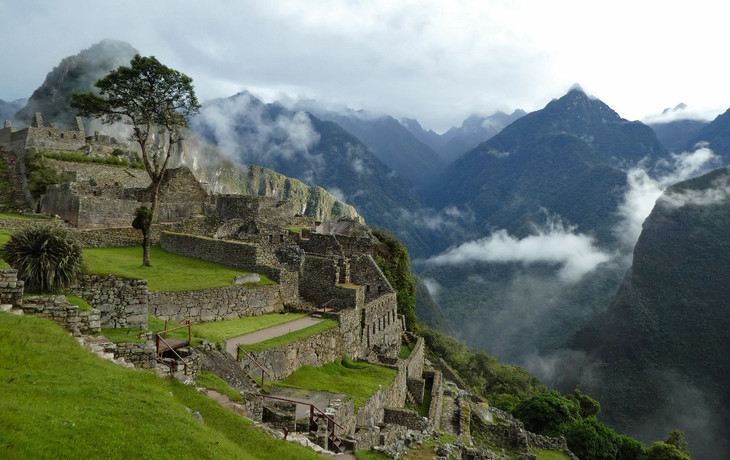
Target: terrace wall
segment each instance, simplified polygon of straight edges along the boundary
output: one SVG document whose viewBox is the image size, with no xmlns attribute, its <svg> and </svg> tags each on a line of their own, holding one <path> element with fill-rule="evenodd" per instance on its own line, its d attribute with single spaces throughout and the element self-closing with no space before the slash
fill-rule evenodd
<svg viewBox="0 0 730 460">
<path fill-rule="evenodd" d="M 278 282 L 282 303 L 287 306 L 298 306 L 299 302 L 298 294 L 299 290 L 297 274 L 264 264 L 262 260 L 265 256 L 264 252 L 254 245 L 233 241 L 218 240 L 200 236 L 168 232 L 163 232 L 160 238 L 160 244 L 163 249 L 178 254 L 231 266 L 242 270 L 265 274 L 272 280 Z"/>
<path fill-rule="evenodd" d="M 88 311 L 78 312 L 79 306 L 69 304 L 64 295 L 57 295 L 53 296 L 36 296 L 26 297 L 22 307 L 24 314 L 30 314 L 43 317 L 48 318 L 70 331 L 74 336 L 85 335 L 91 335 L 100 332 L 100 312 L 95 309 Z"/>
<path fill-rule="evenodd" d="M 274 312 L 282 311 L 284 306 L 279 286 L 275 285 L 267 285 L 254 288 L 248 288 L 241 286 L 228 286 L 197 291 L 171 292 L 150 292 L 148 296 L 149 300 L 149 313 L 153 316 L 175 322 L 182 322 L 186 319 L 190 319 L 194 323 L 228 320 Z"/>
<path fill-rule="evenodd" d="M 147 328 L 148 302 L 147 280 L 134 279 L 112 276 L 84 275 L 79 278 L 77 283 L 69 288 L 69 292 L 82 298 L 94 308 L 100 312 L 100 322 L 102 328 Z"/>
</svg>

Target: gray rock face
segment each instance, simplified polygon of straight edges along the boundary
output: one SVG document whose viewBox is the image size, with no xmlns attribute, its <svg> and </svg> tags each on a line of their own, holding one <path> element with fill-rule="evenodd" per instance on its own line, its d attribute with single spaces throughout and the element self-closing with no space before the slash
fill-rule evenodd
<svg viewBox="0 0 730 460">
<path fill-rule="evenodd" d="M 258 273 L 250 273 L 248 274 L 239 275 L 234 278 L 233 284 L 238 285 L 243 285 L 247 283 L 259 283 L 261 279 Z"/>
</svg>

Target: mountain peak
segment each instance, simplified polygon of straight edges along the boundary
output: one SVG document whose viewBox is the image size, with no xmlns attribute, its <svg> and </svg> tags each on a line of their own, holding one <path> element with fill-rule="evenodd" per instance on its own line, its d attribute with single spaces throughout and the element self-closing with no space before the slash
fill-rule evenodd
<svg viewBox="0 0 730 460">
<path fill-rule="evenodd" d="M 61 126 L 71 126 L 75 113 L 69 105 L 70 98 L 73 91 L 88 92 L 95 90 L 94 83 L 121 65 L 128 65 L 132 57 L 139 52 L 129 44 L 123 41 L 111 39 L 106 39 L 81 51 L 75 55 L 64 58 L 52 71 L 48 73 L 44 82 L 33 94 L 29 99 L 27 105 L 20 110 L 16 115 L 17 120 L 25 123 L 29 123 L 35 112 L 42 112 L 46 119 L 53 120 Z"/>
</svg>

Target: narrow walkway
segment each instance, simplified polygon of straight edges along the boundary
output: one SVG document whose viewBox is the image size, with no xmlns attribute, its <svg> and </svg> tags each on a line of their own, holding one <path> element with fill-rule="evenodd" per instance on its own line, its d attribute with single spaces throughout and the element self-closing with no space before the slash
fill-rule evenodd
<svg viewBox="0 0 730 460">
<path fill-rule="evenodd" d="M 226 352 L 235 357 L 237 356 L 237 348 L 239 344 L 244 345 L 257 343 L 309 327 L 322 321 L 322 318 L 309 317 L 305 317 L 293 321 L 251 333 L 229 339 L 226 342 Z"/>
</svg>

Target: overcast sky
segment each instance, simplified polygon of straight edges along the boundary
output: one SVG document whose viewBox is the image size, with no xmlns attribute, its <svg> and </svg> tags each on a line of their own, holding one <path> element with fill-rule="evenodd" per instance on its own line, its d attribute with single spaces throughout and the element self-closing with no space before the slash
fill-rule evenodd
<svg viewBox="0 0 730 460">
<path fill-rule="evenodd" d="M 643 119 L 681 102 L 712 117 L 730 107 L 729 62 L 727 55 L 729 6 L 719 1 L 644 1 L 484 0 L 466 1 L 326 0 L 256 1 L 234 0 L 125 0 L 0 0 L 0 99 L 8 101 L 29 96 L 60 60 L 106 38 L 125 40 L 145 55 L 154 55 L 165 64 L 192 76 L 200 100 L 229 96 L 246 89 L 268 101 L 282 97 L 309 98 L 328 104 L 418 119 L 426 127 L 441 131 L 458 124 L 471 113 L 540 109 L 552 99 L 562 96 L 575 83 L 613 107 L 624 119 Z"/>
</svg>

